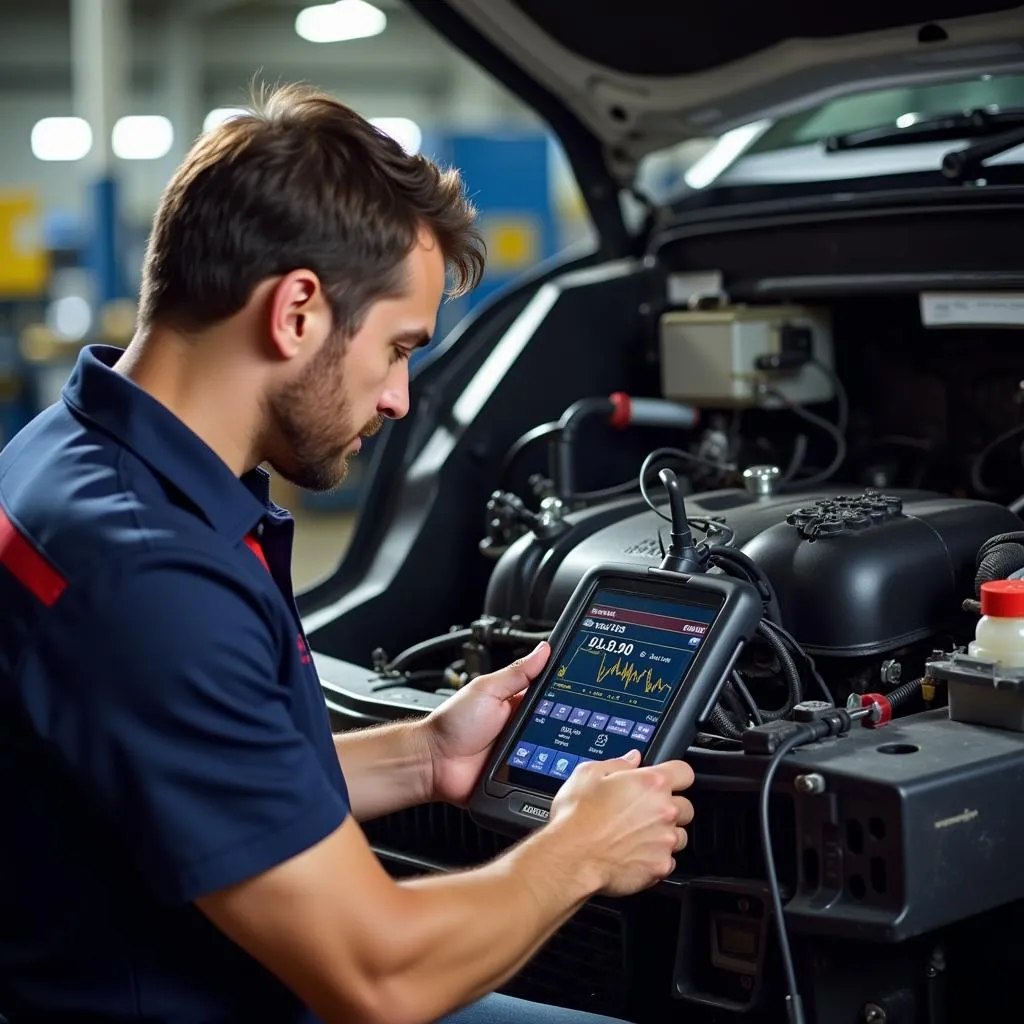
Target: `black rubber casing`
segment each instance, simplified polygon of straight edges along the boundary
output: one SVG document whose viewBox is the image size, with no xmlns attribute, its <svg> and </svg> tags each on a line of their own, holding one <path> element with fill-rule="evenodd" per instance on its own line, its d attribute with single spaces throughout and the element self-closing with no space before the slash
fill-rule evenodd
<svg viewBox="0 0 1024 1024">
<path fill-rule="evenodd" d="M 494 775 L 506 759 L 513 743 L 544 693 L 567 644 L 574 635 L 594 594 L 600 589 L 615 589 L 643 596 L 717 606 L 717 616 L 705 640 L 687 669 L 685 682 L 673 696 L 647 748 L 643 764 L 655 764 L 684 756 L 701 726 L 709 718 L 725 682 L 745 644 L 753 637 L 763 613 L 759 595 L 750 584 L 722 577 L 677 574 L 627 565 L 609 564 L 592 568 L 581 580 L 550 635 L 551 655 L 543 673 L 534 681 L 521 705 L 495 744 L 491 758 L 471 798 L 468 809 L 476 823 L 509 835 L 518 835 L 544 824 L 549 817 L 553 795 L 495 779 Z"/>
</svg>

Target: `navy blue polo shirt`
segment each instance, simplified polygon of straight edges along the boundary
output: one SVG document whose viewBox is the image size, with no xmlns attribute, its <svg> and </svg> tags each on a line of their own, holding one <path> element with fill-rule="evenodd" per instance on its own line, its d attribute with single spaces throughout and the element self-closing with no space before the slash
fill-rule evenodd
<svg viewBox="0 0 1024 1024">
<path fill-rule="evenodd" d="M 58 403 L 39 415 L 0 452 L 0 1013 L 19 1020 L 287 1023 L 312 1019 L 289 991 L 213 926 L 194 906 L 193 899 L 247 879 L 303 851 L 338 828 L 348 812 L 348 792 L 335 751 L 320 685 L 297 615 L 289 578 L 293 520 L 270 500 L 267 475 L 258 469 L 239 479 L 195 434 L 141 389 L 111 369 L 121 350 L 99 346 L 84 349 Z"/>
</svg>

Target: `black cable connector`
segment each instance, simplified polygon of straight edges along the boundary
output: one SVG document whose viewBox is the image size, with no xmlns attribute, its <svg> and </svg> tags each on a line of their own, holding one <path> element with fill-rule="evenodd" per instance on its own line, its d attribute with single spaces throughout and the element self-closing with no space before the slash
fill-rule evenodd
<svg viewBox="0 0 1024 1024">
<path fill-rule="evenodd" d="M 663 571 L 685 574 L 700 573 L 704 571 L 704 565 L 693 538 L 687 517 L 684 497 L 675 472 L 667 467 L 659 471 L 659 477 L 668 495 L 671 515 L 671 527 L 669 548 L 659 567 Z"/>
<path fill-rule="evenodd" d="M 805 723 L 798 723 L 788 720 L 780 719 L 747 729 L 743 732 L 742 739 L 744 753 L 755 755 L 774 755 L 786 740 L 792 737 L 806 737 Z"/>
<path fill-rule="evenodd" d="M 796 745 L 810 743 L 831 736 L 843 735 L 849 732 L 855 720 L 868 714 L 869 709 L 865 708 L 862 713 L 816 701 L 810 701 L 797 705 L 792 711 L 799 720 L 784 720 L 770 721 L 746 730 L 743 737 L 744 753 L 763 755 L 776 754 L 791 737 L 796 737 Z"/>
</svg>

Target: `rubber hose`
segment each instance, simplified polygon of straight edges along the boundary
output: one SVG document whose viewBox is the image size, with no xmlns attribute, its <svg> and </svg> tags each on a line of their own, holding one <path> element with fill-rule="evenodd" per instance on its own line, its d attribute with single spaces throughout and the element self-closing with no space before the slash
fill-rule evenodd
<svg viewBox="0 0 1024 1024">
<path fill-rule="evenodd" d="M 736 692 L 731 680 L 723 686 L 718 706 L 734 721 L 743 721 L 749 714 L 740 697 Z"/>
<path fill-rule="evenodd" d="M 574 476 L 574 450 L 578 428 L 582 421 L 594 416 L 610 416 L 615 410 L 615 406 L 610 397 L 592 397 L 578 400 L 565 411 L 559 421 L 552 445 L 552 466 L 556 495 L 565 503 L 571 502 L 572 496 L 576 491 Z"/>
<path fill-rule="evenodd" d="M 979 565 L 985 556 L 993 547 L 1006 543 L 1024 543 L 1024 532 L 1020 531 L 1014 531 L 996 535 L 987 539 L 981 546 L 976 557 L 976 565 Z"/>
<path fill-rule="evenodd" d="M 766 592 L 767 615 L 773 623 L 781 623 L 781 612 L 775 592 L 770 580 L 753 559 L 741 550 L 716 545 L 711 547 L 711 554 L 713 561 L 723 561 L 731 564 L 745 574 L 748 581 Z M 728 571 L 725 566 L 720 566 L 723 570 Z"/>
<path fill-rule="evenodd" d="M 974 583 L 975 596 L 980 598 L 982 584 L 991 581 L 1005 579 L 1024 566 L 1024 545 L 1009 541 L 989 548 L 982 557 L 978 566 Z"/>
<path fill-rule="evenodd" d="M 535 443 L 554 435 L 560 429 L 558 421 L 554 421 L 538 425 L 519 437 L 510 448 L 506 454 L 499 472 L 498 490 L 505 490 L 507 481 L 513 467 L 523 453 Z"/>
<path fill-rule="evenodd" d="M 801 678 L 794 660 L 782 639 L 772 628 L 769 622 L 762 620 L 758 626 L 758 632 L 769 644 L 781 664 L 783 673 L 789 686 L 789 698 L 782 708 L 773 711 L 761 710 L 762 717 L 766 722 L 780 720 L 790 713 L 795 705 L 800 702 L 802 695 Z"/>
<path fill-rule="evenodd" d="M 548 640 L 550 636 L 550 631 L 538 632 L 531 632 L 514 629 L 507 629 L 509 630 L 495 633 L 494 639 L 515 643 L 537 643 Z"/>
<path fill-rule="evenodd" d="M 423 641 L 404 650 L 385 666 L 385 671 L 397 671 L 418 658 L 427 654 L 439 651 L 473 638 L 473 631 L 469 629 L 455 631 Z"/>
<path fill-rule="evenodd" d="M 720 706 L 716 704 L 710 716 L 710 722 L 721 734 L 727 738 L 734 739 L 741 739 L 743 731 L 727 716 Z"/>
</svg>

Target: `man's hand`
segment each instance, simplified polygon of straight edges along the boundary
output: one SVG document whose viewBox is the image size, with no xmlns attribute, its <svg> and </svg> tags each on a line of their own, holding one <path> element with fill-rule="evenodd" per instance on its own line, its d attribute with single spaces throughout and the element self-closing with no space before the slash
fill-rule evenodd
<svg viewBox="0 0 1024 1024">
<path fill-rule="evenodd" d="M 466 804 L 484 767 L 494 742 L 521 701 L 527 687 L 542 671 L 550 655 L 550 647 L 543 641 L 531 654 L 498 671 L 478 677 L 432 712 L 422 723 L 431 753 L 433 784 L 433 798 L 461 806 Z"/>
<path fill-rule="evenodd" d="M 692 821 L 694 810 L 690 801 L 680 794 L 694 783 L 694 773 L 688 764 L 677 760 L 640 768 L 641 754 L 636 749 L 620 759 L 588 763 L 577 768 L 553 799 L 549 829 L 561 831 L 570 863 L 576 864 L 579 871 L 595 870 L 594 886 L 607 895 L 622 896 L 638 892 L 670 874 L 676 867 L 674 855 L 684 849 L 687 842 L 686 826 Z M 570 850 L 575 840 L 578 852 Z"/>
</svg>

